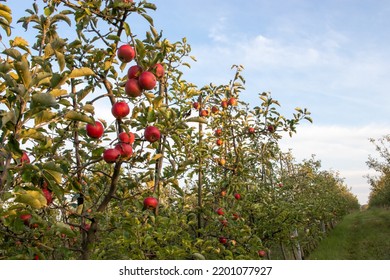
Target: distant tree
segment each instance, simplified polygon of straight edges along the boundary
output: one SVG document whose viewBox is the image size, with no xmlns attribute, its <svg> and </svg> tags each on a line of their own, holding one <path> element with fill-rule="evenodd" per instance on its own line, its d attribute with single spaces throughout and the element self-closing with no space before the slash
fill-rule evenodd
<svg viewBox="0 0 390 280">
<path fill-rule="evenodd" d="M 367 163 L 368 166 L 379 173 L 379 175 L 373 176 L 368 176 L 368 180 L 371 186 L 371 192 L 369 196 L 369 207 L 390 207 L 390 135 L 386 135 L 376 140 L 374 139 L 369 139 L 375 146 L 376 150 L 379 154 L 380 158 L 379 159 L 369 156 Z"/>
</svg>

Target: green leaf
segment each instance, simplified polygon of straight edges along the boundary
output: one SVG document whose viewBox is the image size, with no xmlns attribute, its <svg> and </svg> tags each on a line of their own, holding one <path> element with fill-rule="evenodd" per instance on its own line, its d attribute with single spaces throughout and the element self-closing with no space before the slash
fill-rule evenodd
<svg viewBox="0 0 390 280">
<path fill-rule="evenodd" d="M 49 163 L 45 163 L 43 166 L 43 173 L 46 178 L 50 181 L 50 180 L 54 180 L 57 184 L 60 184 L 62 180 L 62 170 L 59 165 L 54 164 L 56 163 L 50 162 Z"/>
<path fill-rule="evenodd" d="M 156 10 L 157 8 L 157 6 L 155 4 L 151 3 L 144 3 L 144 8 L 149 9 Z"/>
<path fill-rule="evenodd" d="M 78 102 L 80 102 L 95 88 L 91 85 L 89 85 L 87 86 L 76 93 Z"/>
<path fill-rule="evenodd" d="M 2 52 L 6 55 L 9 56 L 14 59 L 18 61 L 19 60 L 20 60 L 22 55 L 21 54 L 19 51 L 13 48 L 8 48 L 10 49 L 6 49 Z"/>
<path fill-rule="evenodd" d="M 51 73 L 43 72 L 41 72 L 39 73 L 33 77 L 32 81 L 31 86 L 35 86 L 41 84 L 41 82 L 43 82 L 46 78 L 51 77 Z"/>
<path fill-rule="evenodd" d="M 57 104 L 55 97 L 50 94 L 50 93 L 45 92 L 43 93 L 37 93 L 32 96 L 32 99 L 35 105 L 47 107 L 55 107 Z"/>
<path fill-rule="evenodd" d="M 51 44 L 47 44 L 44 50 L 44 54 L 43 58 L 46 59 L 50 58 L 53 54 L 54 55 L 55 52 Z"/>
<path fill-rule="evenodd" d="M 54 227 L 55 227 L 55 231 L 60 232 L 58 233 L 64 234 L 68 237 L 75 237 L 76 235 L 76 233 L 71 229 L 69 225 L 66 224 L 61 222 L 57 222 Z"/>
<path fill-rule="evenodd" d="M 46 137 L 40 132 L 35 129 L 31 128 L 32 129 L 25 129 L 21 131 L 20 137 L 23 139 L 23 138 L 32 139 L 39 141 L 45 141 L 46 139 Z"/>
<path fill-rule="evenodd" d="M 91 68 L 87 67 L 80 67 L 82 68 L 77 68 L 73 69 L 69 75 L 67 76 L 70 78 L 76 78 L 86 76 L 95 75 L 95 74 Z"/>
<path fill-rule="evenodd" d="M 94 120 L 86 115 L 79 112 L 78 112 L 71 110 L 66 113 L 64 117 L 65 117 L 65 119 L 73 121 L 79 121 L 88 123 L 93 124 L 94 124 Z"/>
<path fill-rule="evenodd" d="M 12 110 L 10 111 L 4 112 L 3 116 L 2 114 L 1 128 L 2 128 L 7 125 L 8 122 L 11 122 L 12 124 L 16 124 L 17 119 L 16 118 L 15 112 Z"/>
<path fill-rule="evenodd" d="M 44 110 L 36 114 L 36 115 L 34 119 L 34 124 L 37 125 L 42 124 L 40 123 L 45 123 L 54 119 L 56 115 L 56 114 L 52 112 L 49 110 Z"/>
<path fill-rule="evenodd" d="M 164 98 L 163 96 L 158 96 L 153 100 L 153 104 L 154 108 L 158 108 L 163 104 Z"/>
<path fill-rule="evenodd" d="M 182 188 L 181 188 L 177 179 L 171 179 L 170 182 L 172 183 L 172 187 L 178 192 L 181 197 L 185 196 L 184 195 L 184 192 Z"/>
<path fill-rule="evenodd" d="M 55 51 L 55 55 L 57 59 L 61 73 L 64 70 L 66 62 L 65 63 L 65 58 L 64 54 L 58 51 Z"/>
<path fill-rule="evenodd" d="M 53 75 L 50 82 L 51 88 L 57 88 L 64 84 L 68 79 L 68 76 L 63 73 L 64 74 L 53 73 Z"/>
<path fill-rule="evenodd" d="M 22 79 L 24 86 L 28 89 L 31 83 L 32 79 L 28 61 L 26 55 L 22 55 L 19 61 L 15 61 L 14 63 L 15 69 L 18 73 L 19 77 Z"/>
<path fill-rule="evenodd" d="M 118 42 L 116 41 L 120 41 L 120 37 L 116 35 L 109 35 L 105 38 L 108 40 L 112 40 Z"/>
<path fill-rule="evenodd" d="M 46 17 L 49 17 L 53 12 L 53 8 L 48 6 L 44 8 L 44 13 Z"/>
<path fill-rule="evenodd" d="M 137 55 L 141 60 L 145 57 L 146 53 L 145 45 L 144 44 L 141 40 L 137 39 L 136 40 L 136 47 Z"/>
<path fill-rule="evenodd" d="M 126 22 L 124 22 L 123 25 L 123 27 L 125 31 L 127 37 L 130 37 L 131 35 L 131 30 L 129 24 Z"/>
<path fill-rule="evenodd" d="M 70 27 L 71 25 L 71 21 L 62 11 L 62 13 L 54 15 L 51 20 L 53 24 L 54 23 L 60 21 L 60 20 L 66 22 Z"/>
<path fill-rule="evenodd" d="M 150 122 L 154 122 L 156 120 L 156 116 L 155 112 L 151 106 L 148 109 L 147 117 L 147 121 Z"/>
<path fill-rule="evenodd" d="M 20 157 L 22 156 L 22 150 L 21 152 L 19 141 L 16 140 L 14 135 L 11 134 L 8 138 L 8 147 L 11 153 L 12 153 Z"/>
<path fill-rule="evenodd" d="M 189 117 L 191 118 L 187 118 L 186 121 L 187 122 L 194 122 L 206 124 L 209 123 L 206 121 L 208 120 L 202 117 Z"/>
<path fill-rule="evenodd" d="M 306 116 L 306 117 L 303 118 L 305 119 L 311 123 L 313 123 L 313 121 L 311 117 Z"/>
<path fill-rule="evenodd" d="M 93 105 L 91 104 L 87 104 L 83 106 L 83 110 L 89 113 L 93 113 L 92 114 L 94 113 L 94 109 L 95 109 Z"/>
</svg>

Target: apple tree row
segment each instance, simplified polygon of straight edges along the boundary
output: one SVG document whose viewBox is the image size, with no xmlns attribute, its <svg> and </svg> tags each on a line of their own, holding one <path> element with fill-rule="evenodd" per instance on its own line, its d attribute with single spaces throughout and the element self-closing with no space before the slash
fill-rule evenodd
<svg viewBox="0 0 390 280">
<path fill-rule="evenodd" d="M 282 248 L 291 245 L 295 248 L 318 241 L 317 232 L 321 226 L 336 220 L 347 212 L 353 200 L 347 190 L 334 174 L 321 172 L 314 163 L 295 165 L 280 152 L 278 141 L 282 136 L 295 133 L 297 125 L 303 120 L 311 121 L 308 110 L 298 108 L 291 118 L 284 117 L 278 112 L 279 102 L 268 93 L 259 94 L 259 104 L 252 108 L 239 97 L 245 83 L 241 66 L 234 66 L 234 77 L 228 84 L 199 87 L 185 80 L 184 69 L 189 65 L 191 49 L 185 39 L 172 43 L 155 28 L 149 11 L 157 9 L 155 5 L 144 1 L 137 2 L 121 0 L 87 1 L 35 1 L 18 22 L 37 39 L 33 42 L 11 34 L 12 14 L 6 4 L 0 4 L 0 23 L 9 41 L 4 42 L 0 56 L 1 127 L 0 144 L 0 214 L 1 258 L 26 259 L 254 259 L 272 256 L 271 251 L 277 245 Z M 146 35 L 133 34 L 130 21 L 143 19 Z M 311 176 L 302 176 L 300 172 L 308 172 Z"/>
</svg>

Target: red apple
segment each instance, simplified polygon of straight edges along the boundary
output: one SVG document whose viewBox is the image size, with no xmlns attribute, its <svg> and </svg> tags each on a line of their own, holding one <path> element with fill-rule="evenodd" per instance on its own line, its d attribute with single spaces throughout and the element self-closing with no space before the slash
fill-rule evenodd
<svg viewBox="0 0 390 280">
<path fill-rule="evenodd" d="M 154 197 L 146 197 L 143 202 L 144 208 L 147 209 L 156 209 L 158 205 L 158 200 Z"/>
<path fill-rule="evenodd" d="M 124 63 L 127 63 L 133 60 L 135 56 L 135 51 L 133 47 L 127 44 L 119 47 L 117 51 L 117 55 L 119 60 Z"/>
<path fill-rule="evenodd" d="M 128 70 L 127 75 L 128 79 L 138 79 L 140 75 L 143 71 L 142 67 L 141 67 L 137 65 L 135 65 L 131 66 Z"/>
<path fill-rule="evenodd" d="M 221 146 L 223 144 L 223 140 L 221 139 L 217 139 L 216 141 L 216 145 Z"/>
<path fill-rule="evenodd" d="M 29 226 L 30 222 L 30 220 L 32 217 L 32 215 L 30 214 L 24 214 L 20 215 L 20 218 L 26 226 Z"/>
<path fill-rule="evenodd" d="M 38 255 L 36 254 L 35 253 L 33 260 L 39 260 L 40 259 Z"/>
<path fill-rule="evenodd" d="M 145 139 L 151 143 L 155 142 L 159 140 L 161 136 L 160 132 L 158 128 L 154 126 L 149 126 L 145 128 L 144 135 Z"/>
<path fill-rule="evenodd" d="M 200 116 L 205 117 L 207 117 L 209 115 L 209 111 L 205 109 L 204 109 L 200 111 Z"/>
<path fill-rule="evenodd" d="M 225 227 L 229 226 L 228 225 L 228 221 L 225 219 L 221 220 L 220 219 L 220 223 Z"/>
<path fill-rule="evenodd" d="M 255 128 L 253 127 L 249 127 L 248 130 L 249 135 L 250 134 L 254 134 L 255 132 Z"/>
<path fill-rule="evenodd" d="M 224 99 L 221 103 L 221 107 L 223 108 L 227 108 L 228 106 L 228 102 L 225 100 Z"/>
<path fill-rule="evenodd" d="M 212 112 L 212 113 L 216 114 L 219 110 L 216 106 L 212 106 L 211 110 Z"/>
<path fill-rule="evenodd" d="M 221 196 L 224 197 L 226 196 L 227 192 L 226 190 L 222 190 L 221 192 Z"/>
<path fill-rule="evenodd" d="M 156 82 L 156 77 L 153 73 L 148 71 L 143 71 L 139 77 L 139 84 L 142 89 L 149 90 L 153 89 L 156 85 L 157 81 Z"/>
<path fill-rule="evenodd" d="M 133 152 L 132 146 L 129 144 L 124 143 L 120 143 L 116 145 L 115 148 L 116 149 L 120 152 L 121 156 L 125 158 L 128 158 L 132 156 Z"/>
<path fill-rule="evenodd" d="M 222 208 L 218 208 L 216 211 L 217 214 L 220 215 L 224 215 L 224 212 Z"/>
<path fill-rule="evenodd" d="M 30 160 L 28 155 L 24 150 L 22 154 L 21 160 L 20 160 L 22 164 L 25 163 L 30 163 Z"/>
<path fill-rule="evenodd" d="M 34 229 L 39 227 L 40 226 L 36 223 L 35 223 L 31 225 L 30 228 L 34 228 Z"/>
<path fill-rule="evenodd" d="M 118 136 L 118 138 L 121 143 L 132 144 L 134 143 L 135 139 L 135 135 L 131 132 L 121 132 Z"/>
<path fill-rule="evenodd" d="M 194 109 L 199 110 L 200 106 L 199 102 L 193 102 L 192 106 L 193 106 Z"/>
<path fill-rule="evenodd" d="M 45 188 L 43 188 L 42 191 L 47 201 L 47 205 L 50 205 L 51 204 L 53 199 L 52 194 L 52 193 L 49 189 Z"/>
<path fill-rule="evenodd" d="M 228 240 L 226 237 L 219 237 L 219 242 L 222 244 L 226 244 Z"/>
<path fill-rule="evenodd" d="M 164 66 L 162 64 L 158 63 L 153 66 L 153 71 L 157 79 L 160 79 L 164 76 L 165 72 Z"/>
<path fill-rule="evenodd" d="M 259 250 L 258 253 L 259 256 L 262 257 L 266 256 L 266 251 L 264 250 Z"/>
<path fill-rule="evenodd" d="M 83 226 L 85 230 L 85 231 L 89 231 L 90 230 L 91 224 L 84 224 Z"/>
<path fill-rule="evenodd" d="M 268 125 L 267 128 L 268 131 L 272 133 L 275 132 L 275 127 L 272 125 Z"/>
<path fill-rule="evenodd" d="M 142 92 L 142 88 L 141 88 L 138 80 L 133 78 L 134 79 L 128 79 L 125 85 L 125 93 L 130 97 L 137 97 L 141 96 Z"/>
<path fill-rule="evenodd" d="M 106 149 L 103 154 L 103 159 L 108 163 L 112 163 L 116 162 L 117 159 L 121 156 L 121 152 L 117 149 L 111 148 L 107 149 Z"/>
<path fill-rule="evenodd" d="M 116 102 L 112 107 L 111 111 L 113 116 L 117 119 L 121 119 L 125 117 L 130 113 L 130 109 L 128 105 L 125 101 L 118 101 L 120 102 Z"/>
<path fill-rule="evenodd" d="M 237 106 L 237 100 L 233 97 L 231 97 L 228 101 L 228 105 L 233 106 Z"/>
<path fill-rule="evenodd" d="M 240 215 L 236 213 L 233 213 L 233 220 L 237 220 L 240 219 Z"/>
<path fill-rule="evenodd" d="M 99 138 L 103 135 L 104 131 L 104 128 L 101 122 L 97 121 L 96 120 L 94 124 L 87 124 L 86 127 L 86 131 L 88 136 L 92 138 L 98 139 Z"/>
<path fill-rule="evenodd" d="M 222 129 L 219 128 L 215 130 L 215 136 L 221 136 L 222 134 Z"/>
<path fill-rule="evenodd" d="M 234 194 L 234 196 L 236 200 L 240 200 L 241 199 L 241 195 L 239 193 L 235 193 L 237 194 Z"/>
</svg>

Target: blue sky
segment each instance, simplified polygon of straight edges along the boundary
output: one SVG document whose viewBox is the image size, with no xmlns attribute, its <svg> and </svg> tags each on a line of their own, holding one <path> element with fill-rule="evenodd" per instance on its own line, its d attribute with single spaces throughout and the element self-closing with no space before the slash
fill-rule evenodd
<svg viewBox="0 0 390 280">
<path fill-rule="evenodd" d="M 185 35 L 192 46 L 193 54 L 198 60 L 187 74 L 191 80 L 201 84 L 212 82 L 226 83 L 232 76 L 230 68 L 231 64 L 243 64 L 246 69 L 243 73 L 247 82 L 243 99 L 255 105 L 257 101 L 257 93 L 264 91 L 271 91 L 274 97 L 281 102 L 283 112 L 288 116 L 296 106 L 306 107 L 311 111 L 314 120 L 314 124 L 305 124 L 298 128 L 298 134 L 290 138 L 285 138 L 280 145 L 287 151 L 290 147 L 297 160 L 307 159 L 313 154 L 322 161 L 323 168 L 339 171 L 340 175 L 356 195 L 361 203 L 366 203 L 370 189 L 365 175 L 373 173 L 367 167 L 365 162 L 370 154 L 376 156 L 374 148 L 367 138 L 377 138 L 389 132 L 390 80 L 388 76 L 390 69 L 390 34 L 388 30 L 390 23 L 390 1 L 355 1 L 349 0 L 319 1 L 299 0 L 285 1 L 279 0 L 267 1 L 263 0 L 245 1 L 195 1 L 161 0 L 155 2 L 158 7 L 155 19 L 157 26 L 164 30 L 164 35 L 173 40 Z"/>
<path fill-rule="evenodd" d="M 282 147 L 286 150 L 291 148 L 298 161 L 314 155 L 321 160 L 324 168 L 337 170 L 363 204 L 367 201 L 369 186 L 363 176 L 370 172 L 365 163 L 369 154 L 375 155 L 374 148 L 367 138 L 377 138 L 389 132 L 390 78 L 390 34 L 388 30 L 390 23 L 390 2 L 385 0 L 332 0 L 328 1 L 296 0 L 253 0 L 249 1 L 217 0 L 184 1 L 180 0 L 150 0 L 158 6 L 157 12 L 151 12 L 156 28 L 163 31 L 163 36 L 174 42 L 185 36 L 192 47 L 192 54 L 198 59 L 185 74 L 186 79 L 200 86 L 210 83 L 227 83 L 233 76 L 231 68 L 232 64 L 242 64 L 245 68 L 243 74 L 247 82 L 242 98 L 253 106 L 257 105 L 257 94 L 268 90 L 282 105 L 281 111 L 289 117 L 295 107 L 307 107 L 312 113 L 314 124 L 305 124 L 298 128 L 298 134 L 281 142 Z M 133 32 L 139 35 L 147 26 L 139 16 L 130 21 Z M 22 4 L 30 8 L 32 1 L 9 1 L 8 5 L 22 12 Z"/>
</svg>

